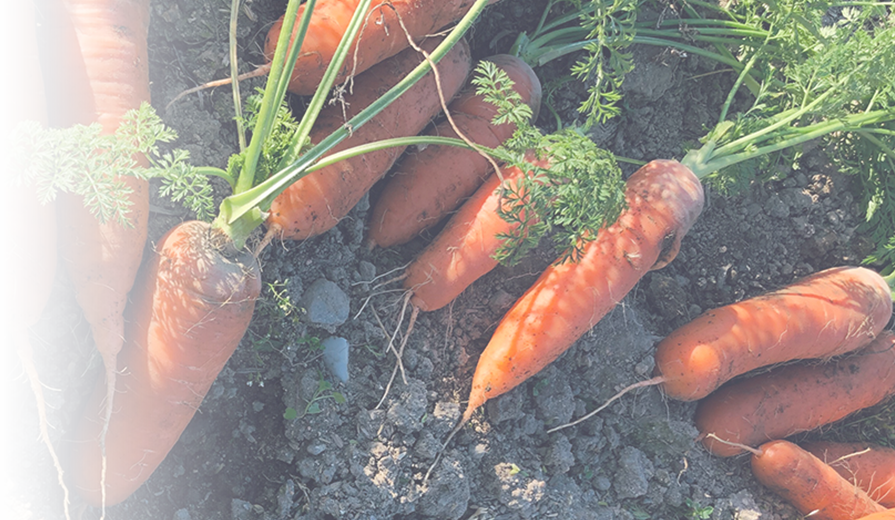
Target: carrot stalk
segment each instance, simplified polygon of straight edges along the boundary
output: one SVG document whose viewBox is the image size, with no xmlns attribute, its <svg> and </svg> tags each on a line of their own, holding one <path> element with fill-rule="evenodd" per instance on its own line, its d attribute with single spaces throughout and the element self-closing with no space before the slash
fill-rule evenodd
<svg viewBox="0 0 895 520">
<path fill-rule="evenodd" d="M 834 422 L 852 413 L 876 404 L 895 393 L 895 334 L 885 330 L 876 340 L 857 352 L 833 363 L 806 363 L 783 366 L 745 379 L 730 382 L 699 402 L 694 420 L 702 435 L 712 433 L 720 439 L 753 446 L 768 440 L 780 439 Z M 714 454 L 720 456 L 734 456 L 742 451 L 706 438 L 703 443 Z"/>
<path fill-rule="evenodd" d="M 0 185 L 0 322 L 10 333 L 34 394 L 40 425 L 40 436 L 48 451 L 64 494 L 63 509 L 68 519 L 69 494 L 63 478 L 63 470 L 50 437 L 43 389 L 35 364 L 28 329 L 37 323 L 50 295 L 56 270 L 56 221 L 54 204 L 41 205 L 33 187 Z M 34 4 L 29 0 L 0 1 L 0 130 L 10 130 L 21 120 L 35 120 L 46 126 L 47 112 L 43 81 L 39 67 L 34 18 Z"/>
<path fill-rule="evenodd" d="M 99 0 L 63 0 L 50 11 L 51 28 L 57 26 L 63 31 L 45 35 L 50 43 L 62 36 L 61 45 L 44 46 L 44 71 L 48 73 L 48 102 L 51 108 L 50 123 L 58 127 L 99 122 L 105 134 L 115 133 L 125 113 L 149 100 L 149 85 L 147 39 L 149 16 L 149 0 L 140 0 L 122 3 Z M 62 192 L 57 199 L 59 238 L 58 245 L 61 262 L 74 286 L 76 298 L 92 331 L 94 340 L 105 366 L 107 421 L 114 405 L 117 357 L 123 345 L 124 329 L 124 309 L 140 263 L 146 238 L 149 207 L 148 181 L 129 176 L 118 179 L 127 187 L 128 222 L 110 221 L 100 222 L 88 209 L 82 196 Z M 105 427 L 100 436 L 105 439 Z"/>
<path fill-rule="evenodd" d="M 807 515 L 814 520 L 851 520 L 884 511 L 884 507 L 876 503 L 864 492 L 843 478 L 832 468 L 810 453 L 787 441 L 778 440 L 765 443 L 759 449 L 759 453 L 751 456 L 751 468 L 757 480 L 790 503 L 803 515 Z"/>
</svg>

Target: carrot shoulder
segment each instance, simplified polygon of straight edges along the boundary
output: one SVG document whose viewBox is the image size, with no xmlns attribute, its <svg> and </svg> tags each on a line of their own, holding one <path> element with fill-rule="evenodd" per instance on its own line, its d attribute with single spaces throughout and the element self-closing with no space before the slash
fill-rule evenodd
<svg viewBox="0 0 895 520">
<path fill-rule="evenodd" d="M 56 220 L 54 204 L 41 205 L 33 187 L 0 187 L 0 324 L 9 331 L 35 397 L 40 424 L 40 435 L 52 458 L 65 494 L 65 513 L 68 518 L 68 492 L 62 480 L 62 469 L 49 435 L 45 400 L 35 364 L 28 329 L 37 323 L 50 295 L 56 270 Z M 11 130 L 19 121 L 32 120 L 47 125 L 47 109 L 37 50 L 34 19 L 34 4 L 29 0 L 0 1 L 0 130 Z"/>
<path fill-rule="evenodd" d="M 810 515 L 811 520 L 852 520 L 872 514 L 884 512 L 885 508 L 875 502 L 864 492 L 840 476 L 837 472 L 810 453 L 787 441 L 778 440 L 763 444 L 751 459 L 752 470 L 757 480 L 790 503 L 803 515 Z"/>
<path fill-rule="evenodd" d="M 455 209 L 481 185 L 492 171 L 491 163 L 477 151 L 448 146 L 431 145 L 422 150 L 405 156 L 392 171 L 391 176 L 371 210 L 368 240 L 373 246 L 388 247 L 407 242 L 422 231 L 436 224 L 449 212 Z M 494 148 L 504 143 L 515 132 L 515 125 L 510 122 L 495 126 L 492 122 L 497 114 L 497 106 L 485 100 L 483 96 L 476 94 L 474 86 L 470 85 L 447 108 L 454 122 L 466 138 L 479 145 Z M 541 88 L 539 80 L 529 65 L 515 56 L 502 54 L 484 58 L 506 72 L 513 82 L 513 88 L 531 108 L 535 119 L 540 106 Z M 429 130 L 428 135 L 458 137 L 448 120 Z"/>
<path fill-rule="evenodd" d="M 418 43 L 425 37 L 436 33 L 441 28 L 462 17 L 474 3 L 470 0 L 395 0 L 386 4 L 374 2 L 368 14 L 365 25 L 349 55 L 336 81 L 341 82 L 351 75 L 356 75 L 408 48 L 408 38 L 398 20 L 399 15 L 411 38 Z M 314 93 L 358 5 L 359 0 L 322 0 L 316 4 L 288 89 L 298 95 L 310 95 Z M 281 16 L 271 28 L 266 39 L 265 52 L 268 60 L 272 59 L 283 21 Z M 300 6 L 297 16 L 301 18 L 305 6 Z M 299 30 L 297 23 L 293 35 Z"/>
<path fill-rule="evenodd" d="M 296 181 L 273 201 L 266 224 L 276 235 L 287 239 L 300 240 L 321 234 L 335 226 L 388 170 L 403 151 L 403 147 L 394 147 L 357 156 L 316 171 Z M 335 147 L 330 153 L 386 138 L 417 135 L 441 109 L 434 76 L 431 71 L 393 103 Z M 331 133 L 393 86 L 424 59 L 414 49 L 408 49 L 398 55 L 370 69 L 356 79 L 354 85 L 354 94 L 347 96 L 345 111 L 338 105 L 327 107 L 320 113 L 310 139 L 315 143 Z M 465 40 L 460 40 L 437 65 L 445 98 L 450 99 L 460 90 L 471 67 L 469 48 Z M 440 40 L 430 38 L 421 46 L 430 52 Z"/>
<path fill-rule="evenodd" d="M 895 449 L 869 443 L 859 442 L 840 442 L 818 441 L 803 444 L 802 447 L 834 468 L 839 474 L 865 491 L 875 501 L 886 507 L 891 508 L 895 507 Z"/>
<path fill-rule="evenodd" d="M 248 326 L 261 285 L 260 269 L 253 255 L 236 250 L 205 222 L 190 221 L 176 226 L 160 240 L 150 261 L 142 269 L 127 313 L 126 346 L 119 357 L 116 396 L 106 439 L 107 472 L 105 502 L 110 505 L 121 502 L 146 481 L 174 445 L 197 410 L 214 380 L 238 345 Z M 69 453 L 67 471 L 75 488 L 93 505 L 102 504 L 100 435 L 104 420 L 105 382 L 99 382 L 67 441 Z"/>
<path fill-rule="evenodd" d="M 751 446 L 770 440 L 780 439 L 836 421 L 854 412 L 877 404 L 895 392 L 895 333 L 885 331 L 867 347 L 836 362 L 828 363 L 817 362 L 783 366 L 745 379 L 730 382 L 699 402 L 695 417 L 696 424 L 702 435 L 712 434 L 725 441 Z M 721 456 L 732 456 L 742 452 L 740 448 L 722 443 L 708 436 L 703 442 L 712 453 Z"/>
<path fill-rule="evenodd" d="M 780 290 L 709 311 L 670 334 L 657 345 L 655 356 L 657 372 L 666 379 L 662 388 L 668 396 L 681 400 L 696 400 L 704 397 L 730 379 L 753 369 L 795 359 L 827 358 L 848 352 L 867 344 L 884 328 L 892 314 L 892 291 L 882 277 L 870 269 L 854 267 L 838 267 L 816 273 Z"/>
<path fill-rule="evenodd" d="M 577 262 L 566 262 L 549 266 L 531 288 L 518 300 L 501 321 L 479 360 L 474 376 L 465 418 L 486 401 L 510 390 L 553 361 L 619 303 L 647 271 L 662 268 L 676 256 L 682 239 L 701 211 L 704 201 L 703 189 L 699 181 L 688 168 L 675 161 L 657 160 L 647 164 L 628 179 L 626 189 L 626 207 L 614 224 L 599 231 L 597 238 L 587 244 L 582 258 Z"/>
</svg>

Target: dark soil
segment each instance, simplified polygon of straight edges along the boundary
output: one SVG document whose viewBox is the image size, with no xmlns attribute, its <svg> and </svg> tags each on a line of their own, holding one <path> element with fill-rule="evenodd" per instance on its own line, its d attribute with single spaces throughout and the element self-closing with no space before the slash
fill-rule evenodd
<svg viewBox="0 0 895 520">
<path fill-rule="evenodd" d="M 671 266 L 647 275 L 629 296 L 566 354 L 523 386 L 488 404 L 450 444 L 425 487 L 420 484 L 441 442 L 459 418 L 477 358 L 499 318 L 555 256 L 545 245 L 515 268 L 499 267 L 462 294 L 449 308 L 420 316 L 404 351 L 405 382 L 399 374 L 379 407 L 396 362 L 385 346 L 400 325 L 401 297 L 396 284 L 381 285 L 423 248 L 428 236 L 396 249 L 368 252 L 362 245 L 368 200 L 363 201 L 335 230 L 302 243 L 271 244 L 261 256 L 265 288 L 251 329 L 175 448 L 147 483 L 123 504 L 109 508 L 106 518 L 132 520 L 264 520 L 425 518 L 710 519 L 779 520 L 798 518 L 794 511 L 751 479 L 747 458 L 712 458 L 695 440 L 694 404 L 666 400 L 655 387 L 637 391 L 583 424 L 548 435 L 545 430 L 583 415 L 625 386 L 651 377 L 653 346 L 658 339 L 706 309 L 750 297 L 826 267 L 859 263 L 869 250 L 855 230 L 861 220 L 848 179 L 830 168 L 821 150 L 805 148 L 798 169 L 774 172 L 775 179 L 742 195 L 726 197 L 707 190 L 707 206 Z M 165 107 L 181 90 L 228 75 L 227 31 L 229 2 L 204 0 L 153 0 L 150 50 L 153 104 L 180 136 L 177 146 L 190 150 L 193 162 L 223 167 L 237 146 L 230 88 L 197 93 Z M 677 158 L 715 122 L 733 76 L 708 61 L 652 48 L 636 48 L 636 70 L 626 81 L 625 116 L 590 132 L 595 141 L 619 155 L 636 159 Z M 52 303 L 32 337 L 49 407 L 53 441 L 65 434 L 86 392 L 101 378 L 99 357 L 92 351 L 90 334 L 63 275 L 59 274 Z M 20 519 L 62 519 L 62 495 L 46 452 L 37 441 L 32 395 L 22 375 L 13 371 L 17 385 L 10 395 L 22 413 L 19 429 L 11 433 L 10 466 L 28 469 L 6 483 L 0 517 Z M 470 42 L 476 58 L 507 50 L 518 32 L 533 27 L 545 2 L 534 0 L 493 5 L 475 28 Z M 263 62 L 260 50 L 269 25 L 285 8 L 282 0 L 249 0 L 239 20 L 241 71 Z M 300 306 L 310 286 L 321 278 L 332 282 L 351 299 L 348 320 L 326 326 L 309 322 Z M 348 382 L 340 382 L 325 368 L 314 340 L 334 335 L 346 338 L 351 346 Z M 552 103 L 567 125 L 575 122 L 584 85 L 572 81 L 556 92 Z M 151 239 L 189 215 L 166 201 L 156 200 Z M 97 519 L 100 513 L 73 498 L 74 518 Z M 542 78 L 559 77 L 572 60 L 538 70 Z M 556 128 L 551 111 L 542 109 L 538 124 L 547 132 Z M 263 85 L 263 78 L 243 83 L 243 93 Z M 317 393 L 322 380 L 333 387 Z"/>
</svg>

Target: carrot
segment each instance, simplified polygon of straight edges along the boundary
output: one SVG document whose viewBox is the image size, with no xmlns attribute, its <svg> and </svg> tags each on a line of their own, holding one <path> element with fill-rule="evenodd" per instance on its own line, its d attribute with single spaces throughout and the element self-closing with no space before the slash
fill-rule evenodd
<svg viewBox="0 0 895 520">
<path fill-rule="evenodd" d="M 348 159 L 316 171 L 296 181 L 273 201 L 266 224 L 269 232 L 287 239 L 299 240 L 318 235 L 334 227 L 356 204 L 378 179 L 384 175 L 403 151 L 403 147 L 393 147 Z M 393 103 L 335 147 L 330 153 L 389 137 L 410 136 L 418 134 L 441 109 L 434 76 L 431 72 Z M 344 124 L 345 120 L 359 112 L 395 84 L 424 59 L 415 49 L 407 49 L 400 54 L 370 69 L 356 79 L 353 94 L 346 96 L 345 113 L 342 106 L 328 106 L 320 113 L 311 136 L 312 143 L 316 143 Z M 463 39 L 437 65 L 441 80 L 441 88 L 446 99 L 453 97 L 464 83 L 471 66 L 469 47 Z M 440 40 L 431 38 L 423 44 L 423 50 L 431 51 Z"/>
<path fill-rule="evenodd" d="M 35 363 L 28 328 L 37 323 L 50 295 L 56 270 L 56 225 L 55 206 L 51 204 L 40 205 L 34 187 L 0 187 L 0 323 L 9 331 L 37 403 L 37 413 L 40 420 L 40 435 L 54 463 L 60 484 L 65 494 L 64 503 L 65 514 L 68 519 L 68 491 L 62 479 L 63 471 L 49 434 L 45 399 Z M 32 120 L 47 125 L 47 109 L 37 50 L 34 19 L 34 4 L 29 0 L 11 0 L 0 3 L 0 130 L 11 130 L 19 121 Z"/>
<path fill-rule="evenodd" d="M 395 0 L 387 4 L 376 3 L 370 8 L 366 23 L 358 38 L 359 44 L 355 43 L 335 82 L 344 81 L 349 75 L 354 76 L 408 48 L 408 36 L 417 42 L 463 16 L 473 4 L 471 0 Z M 359 0 L 326 0 L 317 3 L 289 84 L 289 91 L 301 95 L 309 95 L 314 93 L 326 70 L 358 4 Z M 265 51 L 268 61 L 272 59 L 283 22 L 282 17 L 272 25 L 266 40 Z M 303 5 L 296 14 L 300 18 L 305 10 Z M 293 39 L 299 30 L 297 24 L 293 33 Z"/>
<path fill-rule="evenodd" d="M 73 486 L 92 504 L 115 504 L 125 499 L 146 481 L 172 448 L 200 405 L 215 378 L 238 345 L 248 326 L 261 285 L 260 268 L 250 253 L 237 251 L 226 237 L 205 222 L 189 221 L 172 228 L 157 244 L 153 255 L 141 271 L 127 312 L 126 345 L 119 358 L 115 405 L 108 428 L 106 443 L 107 476 L 104 489 L 101 485 L 102 460 L 100 438 L 104 420 L 106 392 L 105 383 L 98 384 L 67 441 L 69 451 L 68 468 Z"/>
<path fill-rule="evenodd" d="M 890 288 L 884 279 L 872 270 L 856 267 L 838 267 L 816 273 L 780 290 L 709 311 L 670 334 L 657 345 L 655 354 L 656 372 L 665 378 L 663 389 L 668 396 L 681 400 L 693 400 L 703 398 L 727 380 L 756 368 L 795 359 L 828 358 L 854 350 L 870 342 L 886 325 L 892 314 L 892 297 Z"/>
<path fill-rule="evenodd" d="M 862 517 L 856 520 L 895 520 L 895 509 L 887 509 L 887 510 L 874 513 Z"/>
<path fill-rule="evenodd" d="M 810 453 L 787 441 L 777 440 L 763 444 L 752 456 L 751 463 L 752 470 L 757 480 L 790 503 L 803 515 L 810 515 L 811 520 L 851 520 L 872 514 L 881 512 L 886 509 L 875 502 L 865 493 L 843 478 L 832 468 Z"/>
<path fill-rule="evenodd" d="M 126 112 L 150 100 L 147 43 L 149 16 L 149 0 L 59 0 L 48 7 L 43 49 L 47 51 L 43 65 L 47 78 L 51 125 L 59 127 L 98 122 L 106 134 L 114 133 Z M 148 181 L 125 175 L 119 180 L 130 188 L 128 224 L 112 220 L 101 222 L 86 208 L 84 197 L 68 193 L 58 195 L 59 257 L 73 285 L 76 298 L 92 331 L 94 342 L 103 359 L 107 389 L 108 417 L 114 406 L 117 357 L 124 342 L 124 310 L 141 262 L 148 229 L 149 197 Z"/>
<path fill-rule="evenodd" d="M 431 145 L 416 153 L 410 154 L 396 167 L 371 211 L 368 239 L 371 246 L 388 247 L 406 242 L 422 231 L 436 224 L 481 185 L 491 171 L 491 163 L 477 151 L 448 146 Z M 508 139 L 516 129 L 511 122 L 495 126 L 492 122 L 497 114 L 497 106 L 475 93 L 475 88 L 471 86 L 449 105 L 448 110 L 454 122 L 463 134 L 474 143 L 491 148 L 497 147 Z M 502 54 L 485 58 L 505 71 L 513 82 L 513 88 L 531 108 L 535 119 L 541 102 L 541 88 L 539 80 L 529 65 L 515 56 Z M 428 131 L 430 135 L 458 137 L 448 120 Z"/>
<path fill-rule="evenodd" d="M 599 231 L 596 238 L 585 245 L 584 253 L 578 262 L 568 261 L 549 266 L 535 283 L 514 305 L 503 318 L 478 361 L 467 406 L 460 425 L 468 421 L 474 411 L 486 401 L 509 391 L 556 359 L 619 302 L 648 271 L 662 268 L 676 256 L 682 239 L 702 209 L 704 198 L 702 186 L 689 169 L 675 161 L 657 160 L 646 164 L 629 178 L 626 185 L 626 207 L 614 224 Z"/>
<path fill-rule="evenodd" d="M 493 257 L 501 243 L 498 235 L 509 231 L 515 226 L 508 223 L 499 216 L 498 210 L 503 202 L 500 189 L 501 178 L 493 173 L 489 178 L 461 207 L 435 239 L 414 260 L 405 271 L 404 288 L 412 292 L 411 303 L 422 311 L 433 311 L 443 307 L 452 301 L 473 282 L 496 267 L 499 262 Z M 515 183 L 523 173 L 517 166 L 502 169 L 502 177 L 509 183 Z M 537 160 L 535 166 L 548 167 L 548 160 Z"/>
<path fill-rule="evenodd" d="M 780 439 L 836 421 L 854 412 L 878 403 L 895 392 L 895 333 L 886 331 L 864 349 L 833 363 L 807 363 L 784 366 L 744 379 L 730 382 L 698 403 L 695 422 L 709 451 L 718 456 L 731 456 L 741 453 L 743 449 L 716 440 L 752 446 L 770 440 Z"/>
<path fill-rule="evenodd" d="M 895 508 L 895 449 L 869 443 L 857 442 L 841 442 L 817 441 L 803 444 L 802 447 L 834 468 L 839 474 L 859 487 L 869 494 L 873 500 L 888 508 Z"/>
</svg>

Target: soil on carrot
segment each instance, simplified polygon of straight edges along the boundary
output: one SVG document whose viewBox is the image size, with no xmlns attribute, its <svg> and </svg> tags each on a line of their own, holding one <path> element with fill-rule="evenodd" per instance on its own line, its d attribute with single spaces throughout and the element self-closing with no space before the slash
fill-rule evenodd
<svg viewBox="0 0 895 520">
<path fill-rule="evenodd" d="M 628 297 L 565 355 L 527 383 L 486 405 L 449 445 L 424 486 L 423 478 L 460 415 L 477 358 L 499 318 L 556 255 L 545 245 L 516 267 L 500 267 L 472 286 L 447 309 L 419 316 L 403 352 L 403 369 L 396 372 L 396 351 L 407 325 L 399 283 L 389 282 L 432 236 L 422 236 L 399 248 L 369 251 L 362 245 L 370 198 L 366 198 L 332 231 L 304 242 L 272 243 L 261 256 L 264 288 L 251 329 L 173 451 L 146 484 L 124 503 L 108 508 L 107 519 L 245 520 L 378 519 L 395 518 L 478 519 L 578 518 L 587 519 L 796 519 L 795 511 L 753 481 L 746 458 L 721 459 L 710 456 L 696 441 L 692 404 L 666 400 L 656 387 L 637 390 L 582 424 L 550 434 L 546 431 L 583 415 L 627 385 L 650 378 L 656 339 L 707 309 L 771 290 L 824 267 L 859 263 L 869 248 L 856 229 L 860 221 L 850 179 L 830 168 L 822 150 L 808 146 L 796 170 L 772 172 L 777 179 L 741 195 L 724 197 L 708 189 L 706 208 L 670 266 L 647 275 Z M 223 166 L 237 145 L 230 87 L 196 93 L 165 107 L 179 91 L 228 75 L 227 2 L 203 0 L 153 0 L 150 50 L 153 103 L 197 164 Z M 589 131 L 595 141 L 619 155 L 640 160 L 681 157 L 686 146 L 714 124 L 733 75 L 713 62 L 656 48 L 635 48 L 636 70 L 625 82 L 625 116 Z M 52 440 L 59 445 L 87 393 L 102 375 L 101 364 L 65 277 L 59 273 L 51 306 L 34 332 L 35 355 L 48 406 Z M 63 496 L 45 448 L 38 442 L 34 398 L 22 375 L 13 371 L 8 396 L 19 427 L 9 430 L 9 466 L 25 469 L 3 483 L 2 517 L 63 519 Z M 518 32 L 533 28 L 545 2 L 528 0 L 492 5 L 475 28 L 470 41 L 476 58 L 507 50 Z M 263 61 L 261 50 L 267 29 L 285 7 L 281 0 L 247 1 L 239 19 L 240 68 L 246 71 Z M 585 84 L 565 81 L 548 98 L 537 124 L 547 131 L 575 122 Z M 347 381 L 335 376 L 320 347 L 330 337 L 344 338 L 350 347 Z M 167 201 L 154 200 L 151 240 L 190 215 Z M 92 520 L 101 514 L 72 495 L 72 517 Z M 545 80 L 560 77 L 573 60 L 535 70 Z M 242 83 L 243 94 L 263 85 L 261 78 Z"/>
</svg>

